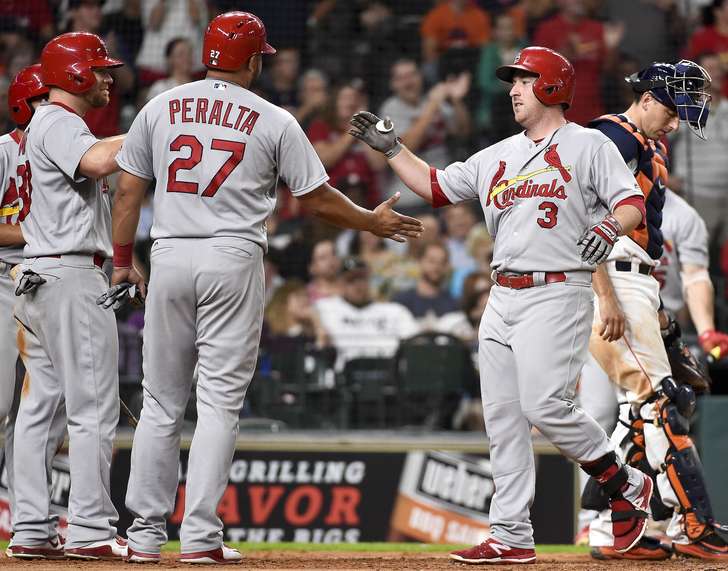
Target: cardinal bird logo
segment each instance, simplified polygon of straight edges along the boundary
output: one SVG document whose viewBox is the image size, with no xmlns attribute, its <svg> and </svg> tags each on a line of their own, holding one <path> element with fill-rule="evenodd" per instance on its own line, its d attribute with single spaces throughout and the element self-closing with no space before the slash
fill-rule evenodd
<svg viewBox="0 0 728 571">
<path fill-rule="evenodd" d="M 501 179 L 506 169 L 506 162 L 501 160 L 499 163 L 499 167 L 495 175 L 493 176 L 487 196 L 486 205 L 489 204 L 494 194 L 493 190 L 502 182 Z"/>
<path fill-rule="evenodd" d="M 558 144 L 552 144 L 546 151 L 544 155 L 544 159 L 548 165 L 552 166 L 558 170 L 562 178 L 566 183 L 570 182 L 572 178 L 567 168 L 563 166 L 561 159 L 557 151 Z"/>
</svg>

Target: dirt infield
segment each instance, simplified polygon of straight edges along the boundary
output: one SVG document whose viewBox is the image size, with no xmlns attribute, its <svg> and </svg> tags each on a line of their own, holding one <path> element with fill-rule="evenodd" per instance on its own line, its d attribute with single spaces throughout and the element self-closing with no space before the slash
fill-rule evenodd
<svg viewBox="0 0 728 571">
<path fill-rule="evenodd" d="M 472 567 L 449 560 L 446 554 L 430 553 L 423 554 L 396 552 L 361 553 L 287 551 L 278 553 L 269 551 L 253 551 L 245 553 L 246 557 L 240 568 L 251 569 L 320 569 L 324 570 L 341 569 L 424 569 L 439 569 L 464 570 Z M 676 559 L 660 562 L 611 561 L 607 562 L 594 561 L 584 554 L 550 553 L 539 556 L 536 565 L 527 569 L 580 571 L 623 570 L 635 571 L 652 570 L 711 571 L 721 569 L 728 569 L 728 565 L 689 559 Z M 125 568 L 134 569 L 142 566 L 128 567 L 116 562 L 40 561 L 27 562 L 0 557 L 0 568 L 16 571 L 27 568 L 36 571 L 56 571 Z M 174 553 L 165 553 L 160 566 L 146 566 L 155 569 L 181 568 L 189 570 L 191 566 L 178 563 Z M 497 566 L 498 570 L 523 569 L 522 565 L 506 566 Z"/>
</svg>

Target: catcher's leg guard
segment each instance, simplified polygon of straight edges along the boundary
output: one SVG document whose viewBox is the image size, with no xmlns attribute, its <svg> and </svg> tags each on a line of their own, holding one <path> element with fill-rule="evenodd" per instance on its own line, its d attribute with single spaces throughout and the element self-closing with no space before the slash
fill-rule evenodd
<svg viewBox="0 0 728 571">
<path fill-rule="evenodd" d="M 644 426 L 645 450 L 650 466 L 658 471 L 658 486 L 665 502 L 684 515 L 684 532 L 690 542 L 696 542 L 715 532 L 714 517 L 703 475 L 701 462 L 689 435 L 689 419 L 695 409 L 695 398 L 691 387 L 685 385 L 677 386 L 672 379 L 668 377 L 662 381 L 662 390 L 652 399 L 641 407 L 640 412 L 645 421 Z"/>
</svg>

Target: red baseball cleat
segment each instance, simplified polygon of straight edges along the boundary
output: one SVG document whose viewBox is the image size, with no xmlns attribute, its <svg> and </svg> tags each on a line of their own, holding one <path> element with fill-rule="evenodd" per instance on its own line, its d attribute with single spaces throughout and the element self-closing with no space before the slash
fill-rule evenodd
<svg viewBox="0 0 728 571">
<path fill-rule="evenodd" d="M 527 549 L 508 546 L 491 537 L 480 544 L 471 548 L 451 553 L 450 557 L 457 561 L 470 564 L 531 564 L 535 562 L 536 554 L 534 549 Z"/>
<path fill-rule="evenodd" d="M 62 542 L 57 536 L 42 544 L 34 546 L 27 546 L 10 544 L 6 550 L 6 554 L 9 558 L 30 559 L 65 559 L 65 555 Z"/>
<path fill-rule="evenodd" d="M 614 543 L 614 550 L 620 553 L 628 552 L 640 541 L 646 529 L 649 512 L 649 506 L 653 490 L 652 480 L 645 473 L 640 472 L 642 480 L 641 488 L 633 501 L 625 499 L 623 495 L 617 498 L 610 499 L 610 505 L 612 512 Z"/>
<path fill-rule="evenodd" d="M 202 552 L 182 553 L 180 556 L 180 563 L 197 564 L 229 564 L 241 562 L 243 558 L 242 554 L 236 549 L 231 548 L 223 544 L 221 548 Z"/>
<path fill-rule="evenodd" d="M 129 563 L 136 563 L 140 564 L 153 563 L 159 563 L 161 560 L 161 553 L 147 553 L 133 550 L 132 548 L 127 548 L 127 555 L 124 560 Z"/>
<path fill-rule="evenodd" d="M 93 542 L 83 547 L 73 548 L 66 548 L 65 553 L 68 558 L 87 560 L 123 560 L 127 554 L 127 544 L 126 540 L 118 536 L 107 540 Z"/>
</svg>

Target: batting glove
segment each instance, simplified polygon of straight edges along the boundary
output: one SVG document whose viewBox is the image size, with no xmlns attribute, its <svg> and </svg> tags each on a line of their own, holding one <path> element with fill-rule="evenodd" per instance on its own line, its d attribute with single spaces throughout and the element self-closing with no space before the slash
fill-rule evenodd
<svg viewBox="0 0 728 571">
<path fill-rule="evenodd" d="M 105 309 L 111 308 L 113 311 L 117 311 L 127 303 L 131 303 L 134 307 L 140 307 L 143 303 L 138 291 L 137 287 L 127 282 L 123 282 L 111 287 L 96 300 L 96 304 L 101 306 Z"/>
<path fill-rule="evenodd" d="M 594 226 L 584 233 L 577 244 L 582 248 L 581 255 L 582 260 L 587 263 L 596 265 L 600 264 L 606 260 L 612 250 L 615 243 L 622 230 L 621 225 L 613 215 L 609 214 L 598 224 Z"/>
<path fill-rule="evenodd" d="M 703 350 L 714 359 L 717 360 L 728 355 L 728 335 L 722 332 L 712 329 L 704 332 L 698 338 L 700 344 Z"/>
<path fill-rule="evenodd" d="M 393 122 L 387 117 L 384 121 L 374 114 L 366 111 L 360 111 L 351 118 L 350 123 L 352 127 L 349 131 L 349 134 L 362 141 L 374 149 L 382 153 L 389 159 L 393 158 L 401 151 L 402 147 L 400 140 L 395 134 Z"/>
<path fill-rule="evenodd" d="M 22 274 L 18 285 L 15 291 L 15 295 L 19 296 L 32 293 L 42 284 L 46 283 L 46 280 L 38 274 L 29 269 L 25 269 Z"/>
</svg>

